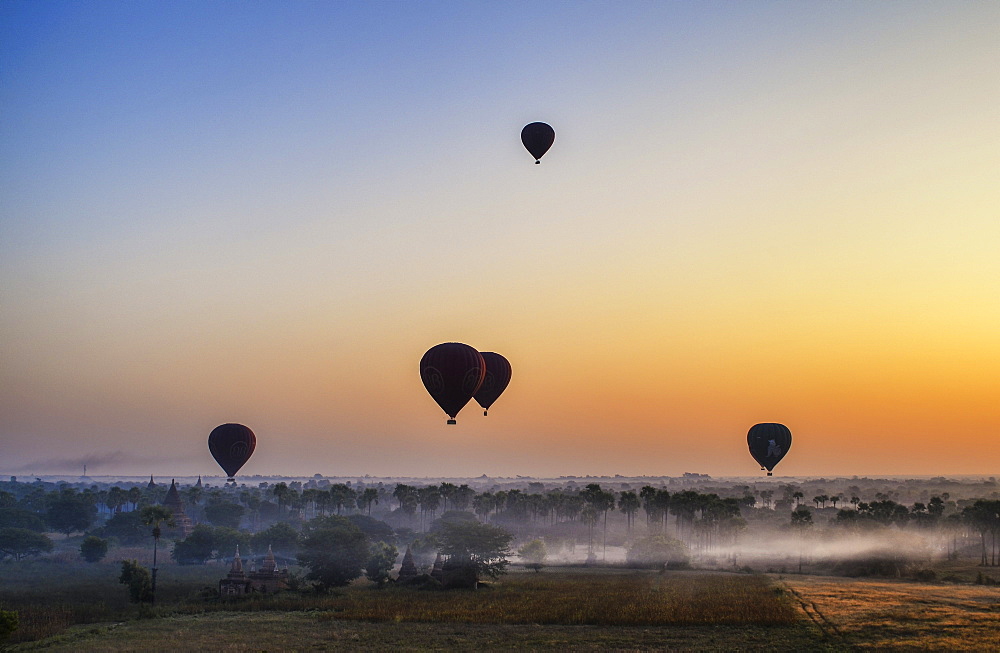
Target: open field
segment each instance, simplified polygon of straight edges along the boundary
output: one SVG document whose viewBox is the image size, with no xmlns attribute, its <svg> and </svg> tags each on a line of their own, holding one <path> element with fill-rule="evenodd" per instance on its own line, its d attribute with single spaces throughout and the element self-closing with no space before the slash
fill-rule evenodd
<svg viewBox="0 0 1000 653">
<path fill-rule="evenodd" d="M 837 651 L 860 650 L 1000 650 L 1000 587 L 809 576 L 772 576 L 693 571 L 657 572 L 602 568 L 551 568 L 539 573 L 512 573 L 480 591 L 426 591 L 402 587 L 374 588 L 364 581 L 329 595 L 282 595 L 232 602 L 201 599 L 197 593 L 220 567 L 170 568 L 165 575 L 175 575 L 159 606 L 141 611 L 120 601 L 124 587 L 101 583 L 99 569 L 78 576 L 78 585 L 65 576 L 57 581 L 64 589 L 52 596 L 52 616 L 71 611 L 87 588 L 116 594 L 105 601 L 91 601 L 93 622 L 81 625 L 55 624 L 50 636 L 13 645 L 13 650 L 86 651 L 139 651 L 198 650 L 220 651 L 305 650 L 610 650 Z M 44 586 L 27 586 L 0 580 L 6 597 L 32 598 L 38 616 L 45 619 Z"/>
<path fill-rule="evenodd" d="M 917 583 L 908 581 L 893 581 L 807 576 L 785 576 L 779 582 L 790 590 L 800 607 L 831 640 L 841 642 L 857 649 L 898 650 L 927 649 L 945 651 L 1000 651 L 1000 588 L 996 587 Z"/>
</svg>

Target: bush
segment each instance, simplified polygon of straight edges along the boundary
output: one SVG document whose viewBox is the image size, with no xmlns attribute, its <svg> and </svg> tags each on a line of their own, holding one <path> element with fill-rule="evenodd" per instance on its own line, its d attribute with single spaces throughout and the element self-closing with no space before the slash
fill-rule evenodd
<svg viewBox="0 0 1000 653">
<path fill-rule="evenodd" d="M 545 542 L 539 539 L 535 539 L 525 544 L 518 549 L 518 554 L 527 568 L 531 568 L 537 572 L 543 567 L 547 554 L 547 548 Z"/>
<path fill-rule="evenodd" d="M 87 562 L 94 563 L 103 560 L 107 553 L 108 549 L 108 541 L 95 536 L 87 536 L 82 542 L 80 546 L 80 551 L 81 555 Z"/>
<path fill-rule="evenodd" d="M 905 575 L 912 564 L 911 560 L 905 556 L 894 552 L 886 551 L 868 555 L 864 557 L 858 557 L 840 561 L 834 565 L 833 570 L 835 574 L 851 577 L 867 576 L 896 578 L 900 578 Z"/>
<path fill-rule="evenodd" d="M 637 539 L 627 551 L 626 560 L 630 566 L 649 568 L 684 568 L 688 566 L 690 558 L 687 547 L 684 543 L 679 540 L 662 535 L 654 535 Z"/>
<path fill-rule="evenodd" d="M 921 581 L 928 582 L 936 580 L 937 574 L 933 570 L 925 569 L 920 569 L 915 574 L 915 579 Z"/>
<path fill-rule="evenodd" d="M 152 600 L 152 590 L 151 577 L 148 570 L 140 565 L 134 560 L 122 560 L 122 571 L 119 579 L 119 583 L 128 585 L 129 589 L 130 599 L 134 602 L 147 602 Z"/>
<path fill-rule="evenodd" d="M 2 641 L 9 637 L 18 627 L 18 613 L 15 611 L 0 610 L 0 641 Z"/>
<path fill-rule="evenodd" d="M 443 588 L 442 583 L 428 574 L 421 574 L 419 575 L 399 582 L 399 584 L 403 586 L 424 590 L 439 590 Z"/>
</svg>

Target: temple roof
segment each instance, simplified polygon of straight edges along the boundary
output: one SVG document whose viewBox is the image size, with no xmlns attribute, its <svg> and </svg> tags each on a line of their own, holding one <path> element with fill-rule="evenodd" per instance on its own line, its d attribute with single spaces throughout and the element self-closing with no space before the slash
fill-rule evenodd
<svg viewBox="0 0 1000 653">
<path fill-rule="evenodd" d="M 176 507 L 183 510 L 183 504 L 178 492 L 175 481 L 172 479 L 171 485 L 162 504 L 172 508 Z"/>
<path fill-rule="evenodd" d="M 231 578 L 238 577 L 240 578 L 245 577 L 241 559 L 239 553 L 238 545 L 237 545 L 231 568 L 228 577 Z"/>
<path fill-rule="evenodd" d="M 274 571 L 276 568 L 276 561 L 270 544 L 268 550 L 263 563 L 262 564 L 262 570 L 267 571 Z"/>
</svg>

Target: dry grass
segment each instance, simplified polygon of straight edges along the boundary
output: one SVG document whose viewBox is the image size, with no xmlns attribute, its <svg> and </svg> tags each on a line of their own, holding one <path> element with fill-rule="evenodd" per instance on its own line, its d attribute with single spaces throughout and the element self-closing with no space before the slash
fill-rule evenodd
<svg viewBox="0 0 1000 653">
<path fill-rule="evenodd" d="M 806 605 L 807 611 L 812 611 L 834 631 L 834 635 L 858 649 L 899 650 L 926 649 L 948 651 L 1000 651 L 1000 588 L 946 584 L 931 584 L 902 581 L 860 580 L 825 577 L 795 576 L 782 580 Z"/>
<path fill-rule="evenodd" d="M 60 619 L 61 604 L 38 605 L 39 615 L 49 618 L 59 635 L 32 643 L 42 632 L 19 638 L 25 651 L 40 647 L 56 650 L 279 650 L 316 648 L 377 649 L 565 648 L 574 649 L 657 648 L 672 640 L 680 648 L 787 650 L 815 645 L 814 635 L 796 612 L 788 596 L 765 577 L 718 573 L 678 572 L 663 574 L 646 571 L 592 569 L 538 574 L 510 574 L 489 587 L 474 591 L 425 591 L 404 587 L 374 588 L 364 581 L 329 596 L 285 594 L 234 601 L 181 600 L 146 611 L 146 619 L 123 619 L 121 612 L 107 620 L 121 623 L 65 627 L 80 616 L 71 610 Z M 261 624 L 276 624 L 261 632 Z M 773 642 L 796 643 L 775 647 Z"/>
<path fill-rule="evenodd" d="M 42 650 L 53 652 L 125 652 L 223 651 L 232 652 L 289 651 L 661 651 L 665 650 L 782 652 L 793 651 L 844 651 L 819 640 L 806 627 L 704 626 L 629 627 L 390 622 L 322 621 L 310 613 L 233 613 L 221 612 L 197 616 L 189 615 L 131 622 L 102 627 L 77 627 L 69 634 L 14 649 L 19 651 Z"/>
<path fill-rule="evenodd" d="M 776 592 L 770 580 L 761 576 L 702 573 L 668 573 L 630 572 L 622 574 L 603 573 L 599 574 L 558 573 L 510 575 L 487 589 L 462 592 L 429 592 L 399 587 L 382 590 L 351 591 L 332 600 L 323 617 L 334 620 L 445 622 L 491 624 L 535 624 L 632 626 L 663 625 L 789 625 L 798 618 L 794 607 L 780 592 Z"/>
<path fill-rule="evenodd" d="M 0 609 L 18 611 L 19 627 L 11 637 L 12 642 L 32 641 L 60 633 L 72 625 L 124 619 L 137 614 L 139 607 L 129 603 L 127 588 L 119 583 L 120 563 L 109 561 L 91 564 L 79 561 L 61 562 L 49 558 L 31 561 L 5 562 L 0 567 Z M 182 567 L 175 565 L 160 569 L 157 588 L 158 600 L 167 605 L 190 599 L 205 585 L 215 586 L 221 574 L 218 567 Z"/>
</svg>

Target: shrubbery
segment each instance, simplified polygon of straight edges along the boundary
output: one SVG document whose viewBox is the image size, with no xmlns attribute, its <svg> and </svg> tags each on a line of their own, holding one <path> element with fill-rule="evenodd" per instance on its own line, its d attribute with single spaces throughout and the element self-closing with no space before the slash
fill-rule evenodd
<svg viewBox="0 0 1000 653">
<path fill-rule="evenodd" d="M 95 536 L 87 536 L 82 542 L 80 546 L 80 552 L 82 557 L 88 562 L 95 563 L 101 561 L 106 556 L 108 549 L 108 541 Z"/>
<path fill-rule="evenodd" d="M 0 610 L 0 641 L 2 641 L 9 637 L 18 627 L 18 612 L 12 611 Z"/>
<path fill-rule="evenodd" d="M 636 539 L 627 551 L 626 558 L 628 565 L 649 568 L 684 568 L 688 566 L 690 558 L 687 546 L 679 540 L 662 535 L 654 535 Z"/>
<path fill-rule="evenodd" d="M 140 565 L 134 560 L 122 560 L 122 571 L 119 580 L 120 584 L 126 584 L 129 588 L 130 599 L 134 602 L 149 602 L 152 598 L 152 585 L 151 576 L 148 570 Z"/>
</svg>

